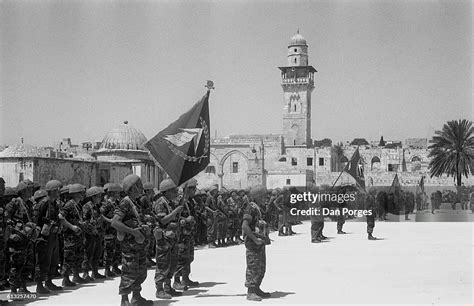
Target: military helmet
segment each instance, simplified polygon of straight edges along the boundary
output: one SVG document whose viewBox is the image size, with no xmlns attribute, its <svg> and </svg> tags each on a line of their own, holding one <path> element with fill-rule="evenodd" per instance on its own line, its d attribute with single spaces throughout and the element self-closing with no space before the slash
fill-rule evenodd
<svg viewBox="0 0 474 306">
<path fill-rule="evenodd" d="M 154 187 L 152 183 L 150 182 L 145 183 L 143 185 L 143 189 L 146 190 L 153 190 L 153 186 Z"/>
<path fill-rule="evenodd" d="M 159 186 L 159 190 L 160 192 L 164 192 L 173 188 L 175 188 L 177 187 L 175 183 L 170 179 L 169 178 L 162 181 Z"/>
<path fill-rule="evenodd" d="M 122 186 L 120 184 L 116 183 L 110 183 L 109 182 L 107 191 L 112 192 L 121 192 L 122 190 Z"/>
<path fill-rule="evenodd" d="M 47 194 L 46 190 L 39 189 L 41 190 L 37 190 L 34 194 L 33 197 L 35 201 L 37 201 L 42 198 L 47 196 Z"/>
<path fill-rule="evenodd" d="M 54 190 L 59 189 L 61 188 L 62 184 L 60 181 L 56 180 L 51 180 L 47 182 L 45 186 L 45 191 L 50 191 Z"/>
<path fill-rule="evenodd" d="M 96 195 L 101 194 L 103 193 L 103 189 L 102 188 L 97 186 L 94 186 L 90 188 L 86 191 L 86 197 L 91 197 Z"/>
<path fill-rule="evenodd" d="M 81 192 L 84 192 L 85 189 L 83 185 L 81 184 L 76 183 L 69 186 L 69 194 L 77 193 Z"/>
<path fill-rule="evenodd" d="M 123 179 L 123 191 L 128 192 L 130 188 L 141 180 L 139 176 L 134 174 L 130 174 Z"/>
<path fill-rule="evenodd" d="M 4 197 L 5 195 L 5 197 L 10 196 L 17 196 L 18 194 L 16 188 L 12 187 L 5 187 Z"/>
</svg>

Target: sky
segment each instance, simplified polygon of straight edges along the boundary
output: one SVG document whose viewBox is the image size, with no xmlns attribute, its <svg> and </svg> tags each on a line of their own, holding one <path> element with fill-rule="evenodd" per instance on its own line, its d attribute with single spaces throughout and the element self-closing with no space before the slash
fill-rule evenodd
<svg viewBox="0 0 474 306">
<path fill-rule="evenodd" d="M 41 146 L 52 145 L 63 138 L 72 138 L 73 143 L 102 140 L 106 133 L 126 120 L 150 138 L 168 125 L 204 95 L 206 80 L 213 80 L 216 85 L 210 96 L 210 110 L 212 135 L 282 133 L 283 94 L 278 66 L 285 66 L 288 42 L 298 29 L 307 40 L 310 64 L 316 68 L 315 87 L 312 96 L 312 139 L 328 138 L 337 141 L 363 137 L 369 140 L 385 139 L 400 140 L 412 137 L 429 137 L 447 121 L 462 118 L 473 119 L 472 46 L 472 3 L 468 1 L 183 1 L 4 1 L 0 1 L 0 98 L 0 144 L 13 144 L 24 138 L 25 143 Z"/>
</svg>

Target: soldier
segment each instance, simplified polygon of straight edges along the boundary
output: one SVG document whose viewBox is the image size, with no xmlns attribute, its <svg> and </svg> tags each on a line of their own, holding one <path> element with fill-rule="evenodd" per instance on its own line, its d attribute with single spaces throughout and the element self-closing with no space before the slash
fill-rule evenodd
<svg viewBox="0 0 474 306">
<path fill-rule="evenodd" d="M 152 199 L 154 195 L 153 184 L 149 182 L 142 185 L 145 193 L 138 201 L 143 212 L 145 216 L 145 222 L 149 225 L 151 230 L 155 229 L 154 228 L 154 219 L 152 216 Z M 147 268 L 156 265 L 152 258 L 155 252 L 155 243 L 154 239 L 150 239 L 145 247 L 145 249 L 147 256 Z"/>
<path fill-rule="evenodd" d="M 377 213 L 380 222 L 386 220 L 386 216 L 387 200 L 387 193 L 384 191 L 380 191 L 377 195 L 376 199 Z"/>
<path fill-rule="evenodd" d="M 34 207 L 34 221 L 41 230 L 36 243 L 36 255 L 35 280 L 37 285 L 36 292 L 40 294 L 47 294 L 51 291 L 59 291 L 63 288 L 52 283 L 53 278 L 56 276 L 57 268 L 59 261 L 59 213 L 60 209 L 58 201 L 62 183 L 56 180 L 51 180 L 46 183 L 45 189 L 48 195 L 40 200 Z M 46 289 L 43 285 L 43 281 L 45 281 Z"/>
<path fill-rule="evenodd" d="M 77 283 L 82 284 L 86 283 L 87 281 L 80 277 L 79 274 L 84 253 L 83 238 L 83 232 L 81 228 L 82 218 L 80 203 L 84 197 L 84 186 L 76 183 L 71 185 L 69 188 L 69 199 L 60 210 L 59 218 L 62 225 L 65 227 L 64 232 L 64 252 L 63 275 L 62 285 L 65 287 L 73 287 L 77 285 Z M 74 280 L 70 281 L 69 277 L 72 272 Z"/>
<path fill-rule="evenodd" d="M 178 224 L 181 213 L 183 209 L 182 205 L 176 206 L 174 202 L 178 196 L 178 189 L 174 182 L 170 179 L 165 179 L 160 184 L 159 190 L 163 194 L 157 201 L 153 203 L 153 211 L 157 222 L 157 226 L 154 231 L 154 236 L 156 240 L 156 270 L 155 275 L 156 297 L 162 299 L 169 299 L 173 296 L 179 296 L 183 294 L 175 290 L 171 286 L 171 279 L 176 271 L 178 255 L 178 248 L 177 243 L 179 239 Z"/>
<path fill-rule="evenodd" d="M 369 193 L 366 199 L 366 205 L 365 210 L 369 210 L 373 213 L 372 214 L 366 216 L 367 220 L 367 226 L 368 240 L 376 240 L 377 238 L 372 235 L 374 227 L 375 227 L 375 196 L 377 192 L 375 187 L 371 187 L 369 190 Z"/>
<path fill-rule="evenodd" d="M 217 213 L 218 215 L 217 202 L 218 190 L 217 186 L 212 186 L 209 191 L 209 194 L 207 198 L 205 203 L 205 207 L 207 218 L 207 242 L 209 248 L 214 248 L 218 246 L 215 244 L 217 227 Z"/>
<path fill-rule="evenodd" d="M 261 220 L 261 214 L 259 209 L 259 205 L 263 205 L 267 191 L 263 185 L 257 185 L 250 190 L 249 195 L 251 201 L 245 209 L 243 217 L 242 228 L 245 235 L 246 257 L 247 266 L 246 271 L 246 278 L 245 285 L 248 289 L 247 296 L 247 300 L 256 301 L 260 301 L 264 298 L 270 297 L 270 293 L 264 292 L 260 289 L 260 286 L 264 276 L 266 268 L 265 237 L 260 230 L 259 223 Z"/>
<path fill-rule="evenodd" d="M 86 196 L 89 200 L 83 207 L 82 211 L 84 224 L 83 226 L 85 238 L 85 252 L 86 256 L 83 262 L 83 267 L 84 273 L 83 278 L 88 281 L 94 281 L 94 279 L 103 279 L 106 277 L 98 272 L 98 263 L 103 251 L 104 228 L 102 216 L 100 211 L 101 201 L 102 203 L 103 190 L 101 187 L 93 186 L 86 191 Z M 91 270 L 92 272 L 92 278 L 87 271 Z"/>
<path fill-rule="evenodd" d="M 22 181 L 16 187 L 19 197 L 13 199 L 5 206 L 5 217 L 8 225 L 7 230 L 9 237 L 8 241 L 10 261 L 10 274 L 9 278 L 11 291 L 13 293 L 30 293 L 26 287 L 26 282 L 30 274 L 34 268 L 34 263 L 33 242 L 35 237 L 36 225 L 33 223 L 32 214 L 29 208 L 32 206 L 30 199 L 32 195 L 32 186 Z"/>
<path fill-rule="evenodd" d="M 117 239 L 117 231 L 111 225 L 115 210 L 119 205 L 119 195 L 122 190 L 120 184 L 112 183 L 108 185 L 107 192 L 107 197 L 100 209 L 102 215 L 104 220 L 104 255 L 105 277 L 114 277 L 120 275 L 122 271 L 117 267 L 121 261 L 120 245 Z"/>
<path fill-rule="evenodd" d="M 122 296 L 121 301 L 121 306 L 134 305 L 152 305 L 153 302 L 142 297 L 140 293 L 142 289 L 141 284 L 145 281 L 147 274 L 146 257 L 145 248 L 146 240 L 150 238 L 146 226 L 143 222 L 143 215 L 139 215 L 137 204 L 138 199 L 143 193 L 143 188 L 141 180 L 139 176 L 132 174 L 125 177 L 123 181 L 123 191 L 126 195 L 121 201 L 119 205 L 116 209 L 111 224 L 117 231 L 118 240 L 121 241 L 122 263 L 122 268 L 121 279 L 119 287 L 119 294 Z M 132 291 L 133 295 L 130 303 L 128 296 Z"/>
<path fill-rule="evenodd" d="M 337 202 L 337 208 L 339 212 L 336 219 L 337 219 L 337 234 L 345 234 L 347 233 L 342 230 L 343 228 L 344 223 L 345 225 L 345 217 L 343 213 L 343 208 L 348 206 L 347 203 L 343 202 L 341 203 Z M 343 194 L 347 192 L 349 188 L 344 186 L 338 191 Z"/>
<path fill-rule="evenodd" d="M 178 256 L 177 269 L 174 278 L 173 288 L 177 290 L 185 290 L 189 287 L 197 287 L 200 282 L 190 281 L 189 276 L 191 269 L 191 264 L 194 260 L 194 242 L 195 220 L 195 212 L 194 208 L 196 204 L 193 199 L 197 186 L 197 182 L 195 179 L 191 179 L 183 186 L 184 190 L 184 194 L 189 200 L 183 199 L 183 209 L 180 215 L 179 223 L 180 225 L 180 233 L 178 243 Z M 182 282 L 180 278 L 182 275 Z"/>
<path fill-rule="evenodd" d="M 204 191 L 200 190 L 195 192 L 193 199 L 194 204 L 195 202 L 194 208 L 196 215 L 196 223 L 195 240 L 195 244 L 200 245 L 205 245 L 207 241 L 206 236 L 206 212 L 204 208 L 204 205 L 206 194 Z"/>
<path fill-rule="evenodd" d="M 228 193 L 226 189 L 222 188 L 218 193 L 217 202 L 217 246 L 222 247 L 226 246 L 225 238 L 227 237 L 227 222 L 228 224 L 227 206 L 226 201 Z"/>
<path fill-rule="evenodd" d="M 4 212 L 6 201 L 5 191 L 6 191 L 4 178 L 0 177 L 0 290 L 5 290 L 5 285 L 4 281 L 5 277 L 5 266 L 6 261 L 5 246 L 5 234 L 6 224 L 4 216 Z"/>
<path fill-rule="evenodd" d="M 315 213 L 310 216 L 311 224 L 311 243 L 319 243 L 323 240 L 321 239 L 322 233 L 322 226 L 324 222 L 324 218 L 322 214 L 322 207 L 321 202 L 318 198 L 318 200 L 310 203 L 310 208 L 314 209 Z M 317 189 L 312 192 L 315 194 L 319 191 Z"/>
</svg>

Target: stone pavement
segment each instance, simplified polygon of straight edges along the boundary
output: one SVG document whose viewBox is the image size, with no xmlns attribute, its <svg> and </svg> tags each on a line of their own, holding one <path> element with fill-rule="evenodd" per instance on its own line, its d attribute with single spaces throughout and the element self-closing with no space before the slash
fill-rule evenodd
<svg viewBox="0 0 474 306">
<path fill-rule="evenodd" d="M 272 293 L 272 298 L 261 302 L 246 302 L 244 285 L 245 271 L 245 249 L 243 245 L 224 248 L 197 250 L 191 278 L 202 282 L 202 286 L 185 292 L 184 296 L 166 301 L 159 301 L 154 297 L 155 291 L 153 280 L 154 270 L 150 269 L 142 292 L 145 297 L 155 299 L 155 305 L 236 304 L 320 304 L 364 304 L 383 305 L 390 304 L 430 304 L 473 305 L 473 262 L 474 228 L 472 223 L 388 222 L 377 222 L 374 235 L 382 239 L 378 241 L 368 241 L 365 233 L 366 224 L 362 222 L 347 222 L 344 227 L 348 235 L 336 235 L 336 222 L 325 222 L 324 234 L 331 238 L 328 242 L 310 244 L 309 221 L 293 228 L 299 234 L 283 238 L 272 234 L 273 244 L 267 247 L 267 271 L 261 288 Z M 28 304 L 34 305 L 119 305 L 118 285 L 119 278 L 88 285 L 46 298 L 42 297 Z M 34 290 L 33 284 L 29 289 Z"/>
</svg>

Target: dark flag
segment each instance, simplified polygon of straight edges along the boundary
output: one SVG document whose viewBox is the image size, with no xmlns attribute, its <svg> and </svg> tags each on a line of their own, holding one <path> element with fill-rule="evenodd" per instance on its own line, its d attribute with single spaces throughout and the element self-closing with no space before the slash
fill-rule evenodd
<svg viewBox="0 0 474 306">
<path fill-rule="evenodd" d="M 389 192 L 393 189 L 394 191 L 399 190 L 401 190 L 401 186 L 400 182 L 398 178 L 398 174 L 396 174 L 393 180 L 391 187 L 390 186 Z"/>
<path fill-rule="evenodd" d="M 359 151 L 359 148 L 357 148 L 353 155 L 351 159 L 346 165 L 343 171 L 347 173 L 353 177 L 356 181 L 356 186 L 364 192 L 365 192 L 365 182 L 363 165 L 361 163 L 361 159 Z"/>
<path fill-rule="evenodd" d="M 424 178 L 425 176 L 423 175 L 419 183 L 420 189 L 421 189 L 421 193 L 424 193 Z"/>
<path fill-rule="evenodd" d="M 403 153 L 402 168 L 402 172 L 407 172 L 407 167 L 405 157 L 405 149 L 403 149 Z"/>
<path fill-rule="evenodd" d="M 180 185 L 188 180 L 206 168 L 209 163 L 210 153 L 210 133 L 209 106 L 208 102 L 210 91 L 212 84 L 208 82 L 209 89 L 202 99 L 199 101 L 189 110 L 147 142 L 146 141 L 145 146 L 154 158 L 176 184 Z"/>
</svg>

